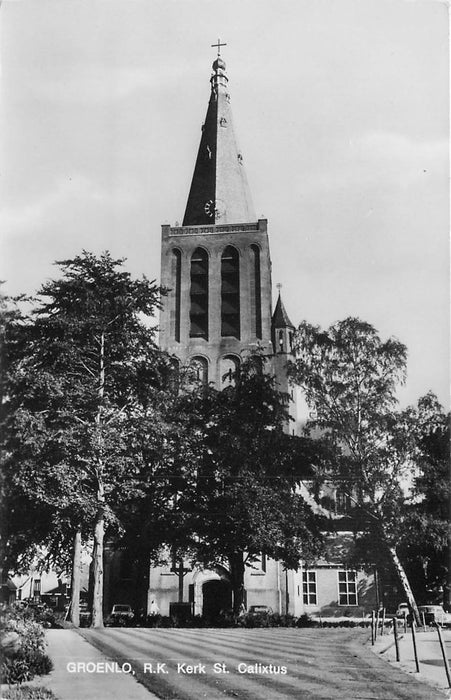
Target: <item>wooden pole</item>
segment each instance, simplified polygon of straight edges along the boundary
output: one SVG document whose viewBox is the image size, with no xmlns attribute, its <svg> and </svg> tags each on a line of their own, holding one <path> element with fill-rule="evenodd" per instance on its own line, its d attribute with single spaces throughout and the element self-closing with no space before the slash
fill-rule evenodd
<svg viewBox="0 0 451 700">
<path fill-rule="evenodd" d="M 397 620 L 396 616 L 394 617 L 393 618 L 393 628 L 395 644 L 396 654 L 396 661 L 399 662 L 400 660 L 400 655 L 399 642 L 398 635 Z"/>
<path fill-rule="evenodd" d="M 416 640 L 415 623 L 414 619 L 412 619 L 411 624 L 411 629 L 413 646 L 415 662 L 416 666 L 416 672 L 418 673 L 420 672 L 418 656 L 417 649 Z"/>
<path fill-rule="evenodd" d="M 381 632 L 381 636 L 384 635 L 385 617 L 385 613 L 386 611 L 384 607 L 382 610 L 382 615 Z"/>
<path fill-rule="evenodd" d="M 375 641 L 375 616 L 374 609 L 371 614 L 371 644 L 374 645 Z"/>
<path fill-rule="evenodd" d="M 449 664 L 445 647 L 441 631 L 440 625 L 437 623 L 435 623 L 437 629 L 440 645 L 446 673 L 448 682 L 448 687 L 451 687 L 451 676 Z"/>
<path fill-rule="evenodd" d="M 379 618 L 379 608 L 376 613 L 375 633 L 375 640 L 377 637 L 378 632 Z"/>
</svg>

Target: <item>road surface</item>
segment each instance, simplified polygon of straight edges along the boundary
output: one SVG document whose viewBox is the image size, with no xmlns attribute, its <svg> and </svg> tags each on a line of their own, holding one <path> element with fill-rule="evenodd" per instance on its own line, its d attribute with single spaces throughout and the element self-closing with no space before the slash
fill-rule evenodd
<svg viewBox="0 0 451 700">
<path fill-rule="evenodd" d="M 109 659 L 120 665 L 130 665 L 135 678 L 159 698 L 187 700 L 237 698 L 241 700 L 278 700 L 293 698 L 305 700 L 341 698 L 345 700 L 437 700 L 445 696 L 442 692 L 419 682 L 370 652 L 364 644 L 368 632 L 358 629 L 204 629 L 108 629 L 101 630 L 82 629 L 81 634 Z"/>
</svg>

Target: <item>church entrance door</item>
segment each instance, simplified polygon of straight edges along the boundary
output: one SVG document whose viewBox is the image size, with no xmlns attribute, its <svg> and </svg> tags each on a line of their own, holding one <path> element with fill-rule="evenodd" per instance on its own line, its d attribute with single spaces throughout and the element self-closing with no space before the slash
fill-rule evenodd
<svg viewBox="0 0 451 700">
<path fill-rule="evenodd" d="M 203 597 L 203 617 L 213 618 L 218 616 L 221 611 L 227 611 L 232 609 L 232 591 L 230 583 L 223 579 L 220 580 L 211 580 L 204 583 L 202 587 Z"/>
</svg>

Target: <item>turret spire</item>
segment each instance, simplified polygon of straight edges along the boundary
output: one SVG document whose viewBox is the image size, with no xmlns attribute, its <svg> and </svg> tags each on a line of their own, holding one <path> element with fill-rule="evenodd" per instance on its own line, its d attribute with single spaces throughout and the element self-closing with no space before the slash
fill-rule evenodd
<svg viewBox="0 0 451 700">
<path fill-rule="evenodd" d="M 278 298 L 272 319 L 272 339 L 275 353 L 291 353 L 293 350 L 293 336 L 295 328 L 289 318 L 282 301 L 280 289 L 281 289 L 282 284 L 277 285 L 279 292 Z"/>
<path fill-rule="evenodd" d="M 272 324 L 275 329 L 289 328 L 294 330 L 294 326 L 290 320 L 283 304 L 281 296 L 281 290 L 282 286 L 279 282 L 276 286 L 277 286 L 279 293 L 278 298 L 272 319 Z"/>
<path fill-rule="evenodd" d="M 183 226 L 257 222 L 243 165 L 243 158 L 235 137 L 230 106 L 230 96 L 228 92 L 228 78 L 226 74 L 226 65 L 220 54 L 220 47 L 227 45 L 218 39 L 218 43 L 211 46 L 218 48 L 218 54 L 212 65 L 211 86 L 211 94 L 205 122 L 202 128 L 202 135 L 187 204 L 183 221 Z"/>
</svg>

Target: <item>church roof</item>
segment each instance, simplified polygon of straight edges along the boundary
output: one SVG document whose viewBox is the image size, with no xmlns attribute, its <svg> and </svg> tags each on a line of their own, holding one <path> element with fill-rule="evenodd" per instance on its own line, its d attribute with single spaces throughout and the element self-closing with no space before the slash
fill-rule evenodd
<svg viewBox="0 0 451 700">
<path fill-rule="evenodd" d="M 295 328 L 291 322 L 286 311 L 281 298 L 280 291 L 272 319 L 272 328 Z"/>
<path fill-rule="evenodd" d="M 184 226 L 211 224 L 245 223 L 256 222 L 256 218 L 245 173 L 242 155 L 237 143 L 234 131 L 228 89 L 228 79 L 225 72 L 226 64 L 219 55 L 212 65 L 213 71 L 211 78 L 211 93 L 193 176 L 183 221 Z"/>
</svg>

